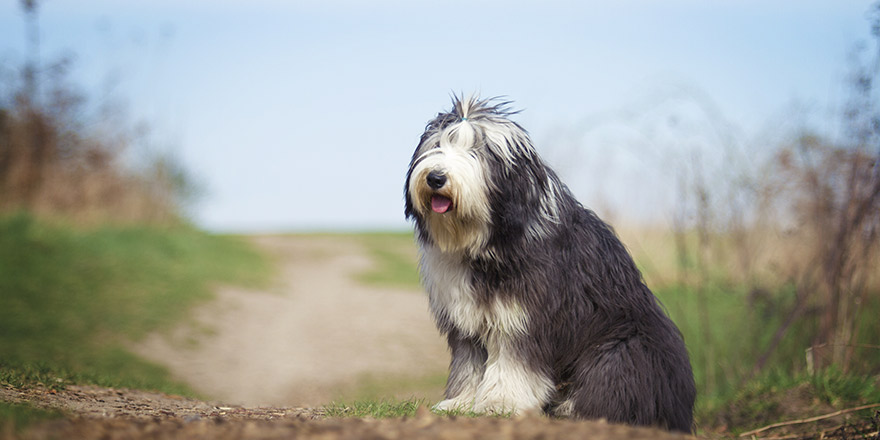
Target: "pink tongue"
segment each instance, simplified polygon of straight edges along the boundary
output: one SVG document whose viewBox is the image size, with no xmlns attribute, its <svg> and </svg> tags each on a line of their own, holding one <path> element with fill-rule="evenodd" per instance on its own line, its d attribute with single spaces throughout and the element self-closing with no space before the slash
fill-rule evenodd
<svg viewBox="0 0 880 440">
<path fill-rule="evenodd" d="M 438 213 L 443 213 L 447 212 L 450 208 L 452 204 L 452 200 L 446 197 L 439 195 L 433 195 L 431 200 L 432 210 Z"/>
</svg>

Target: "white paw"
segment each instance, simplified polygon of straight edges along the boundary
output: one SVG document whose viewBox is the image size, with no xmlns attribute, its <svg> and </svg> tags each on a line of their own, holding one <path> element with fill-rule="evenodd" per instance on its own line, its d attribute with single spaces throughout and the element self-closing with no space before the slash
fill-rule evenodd
<svg viewBox="0 0 880 440">
<path fill-rule="evenodd" d="M 451 399 L 447 399 L 437 403 L 432 408 L 433 411 L 439 412 L 443 412 L 470 411 L 472 408 L 472 404 L 471 402 L 456 398 Z"/>
</svg>

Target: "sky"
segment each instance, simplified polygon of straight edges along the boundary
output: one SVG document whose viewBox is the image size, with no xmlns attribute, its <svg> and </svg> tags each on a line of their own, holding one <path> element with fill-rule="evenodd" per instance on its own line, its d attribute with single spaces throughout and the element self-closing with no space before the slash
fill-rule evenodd
<svg viewBox="0 0 880 440">
<path fill-rule="evenodd" d="M 96 96 L 109 92 L 125 103 L 131 118 L 149 125 L 151 144 L 180 160 L 207 190 L 191 213 L 196 223 L 210 230 L 245 232 L 404 229 L 403 184 L 409 160 L 427 120 L 450 107 L 451 93 L 505 96 L 521 111 L 514 119 L 529 131 L 537 148 L 584 204 L 612 217 L 647 219 L 666 216 L 674 193 L 670 177 L 684 145 L 718 148 L 705 127 L 718 127 L 738 144 L 752 148 L 783 138 L 792 128 L 807 126 L 834 134 L 833 116 L 842 104 L 848 62 L 857 44 L 869 42 L 868 1 L 637 0 L 605 1 L 371 1 L 330 0 L 176 1 L 45 0 L 39 7 L 41 60 L 73 56 L 73 79 Z M 25 54 L 23 15 L 18 0 L 0 0 L 0 65 L 19 65 Z M 724 155 L 717 155 L 716 167 L 724 166 Z"/>
</svg>

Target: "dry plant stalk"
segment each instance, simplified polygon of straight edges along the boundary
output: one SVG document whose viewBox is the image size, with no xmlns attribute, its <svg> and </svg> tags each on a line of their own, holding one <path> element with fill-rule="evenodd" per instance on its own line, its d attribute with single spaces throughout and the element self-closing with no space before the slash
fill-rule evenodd
<svg viewBox="0 0 880 440">
<path fill-rule="evenodd" d="M 745 437 L 752 436 L 761 432 L 780 427 L 808 423 L 826 419 L 845 414 L 873 408 L 880 407 L 880 403 L 870 404 L 852 408 L 845 409 L 822 415 L 809 418 L 776 423 L 760 428 L 740 434 L 739 437 Z"/>
<path fill-rule="evenodd" d="M 87 120 L 86 98 L 66 83 L 66 77 L 70 64 L 65 58 L 44 67 L 40 64 L 37 19 L 39 1 L 30 0 L 21 2 L 25 15 L 29 57 L 21 68 L 20 83 L 14 85 L 9 97 L 0 96 L 0 213 L 23 210 L 47 216 L 60 217 L 91 223 L 110 221 L 164 223 L 179 220 L 180 203 L 191 185 L 178 167 L 168 161 L 158 160 L 143 171 L 135 171 L 120 158 L 134 143 L 133 130 L 128 128 L 128 123 L 110 114 L 100 114 Z"/>
<path fill-rule="evenodd" d="M 843 139 L 832 142 L 803 130 L 790 143 L 777 146 L 767 162 L 756 164 L 747 160 L 725 162 L 746 164 L 750 168 L 722 173 L 703 170 L 698 160 L 691 167 L 692 173 L 682 164 L 678 205 L 675 216 L 676 246 L 681 267 L 679 281 L 695 287 L 700 305 L 705 284 L 714 276 L 706 268 L 724 268 L 725 283 L 748 286 L 755 295 L 769 296 L 778 310 L 785 302 L 779 298 L 772 298 L 772 292 L 793 291 L 793 303 L 774 313 L 784 317 L 765 347 L 757 353 L 754 369 L 742 380 L 748 380 L 763 369 L 795 324 L 808 319 L 818 323 L 817 329 L 811 337 L 816 370 L 835 364 L 845 372 L 850 369 L 858 347 L 864 346 L 858 333 L 863 305 L 880 297 L 880 180 L 880 112 L 874 104 L 877 93 L 872 85 L 880 76 L 880 55 L 879 51 L 869 63 L 855 66 L 849 106 L 841 117 L 847 134 Z M 873 24 L 876 43 L 880 49 L 880 4 Z M 722 143 L 721 150 L 732 157 L 744 154 Z M 688 230 L 698 235 L 695 247 L 685 239 Z M 707 186 L 700 173 L 713 173 L 713 183 Z"/>
</svg>

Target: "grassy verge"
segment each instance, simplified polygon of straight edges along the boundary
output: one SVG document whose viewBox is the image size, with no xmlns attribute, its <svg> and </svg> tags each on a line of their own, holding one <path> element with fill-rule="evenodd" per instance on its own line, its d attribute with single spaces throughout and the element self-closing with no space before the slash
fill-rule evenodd
<svg viewBox="0 0 880 440">
<path fill-rule="evenodd" d="M 415 415 L 419 408 L 423 407 L 430 408 L 435 402 L 419 398 L 412 398 L 404 400 L 384 399 L 362 400 L 347 402 L 343 401 L 332 403 L 324 407 L 326 415 L 330 417 L 377 418 L 388 418 L 411 417 Z M 512 417 L 512 412 L 505 412 L 494 414 L 483 414 L 465 410 L 451 410 L 449 411 L 439 411 L 434 413 L 444 416 L 467 417 L 487 417 L 508 418 Z"/>
<path fill-rule="evenodd" d="M 704 414 L 700 421 L 704 427 L 725 426 L 735 435 L 747 430 L 776 423 L 795 420 L 832 413 L 839 410 L 880 402 L 880 385 L 875 378 L 844 373 L 834 369 L 828 369 L 814 375 L 804 373 L 794 374 L 784 371 L 773 371 L 751 381 L 724 401 L 724 405 Z M 839 426 L 843 422 L 850 424 L 870 423 L 877 412 L 877 407 L 850 413 L 843 417 L 820 421 L 797 427 L 802 431 L 815 433 L 832 426 Z"/>
<path fill-rule="evenodd" d="M 269 279 L 270 267 L 259 254 L 236 238 L 210 235 L 187 227 L 160 228 L 107 226 L 84 230 L 60 224 L 39 221 L 26 214 L 0 217 L 0 376 L 0 381 L 17 386 L 43 385 L 53 387 L 71 383 L 84 383 L 105 386 L 147 389 L 192 396 L 190 388 L 172 380 L 165 369 L 142 359 L 125 349 L 126 343 L 184 319 L 189 307 L 212 296 L 212 287 L 218 283 L 258 284 Z"/>
<path fill-rule="evenodd" d="M 376 233 L 360 234 L 353 237 L 362 244 L 373 259 L 374 267 L 358 275 L 358 281 L 371 285 L 409 289 L 421 289 L 418 271 L 416 248 L 412 232 L 387 233 Z"/>
<path fill-rule="evenodd" d="M 362 375 L 358 378 L 356 386 L 342 388 L 335 393 L 334 400 L 347 402 L 360 401 L 368 402 L 386 399 L 405 400 L 415 395 L 433 402 L 437 402 L 442 399 L 447 377 L 446 370 L 431 373 L 425 372 L 418 372 L 422 375 L 388 375 L 366 374 Z"/>
<path fill-rule="evenodd" d="M 324 407 L 327 416 L 332 417 L 352 417 L 361 418 L 365 417 L 378 418 L 410 417 L 415 415 L 416 411 L 423 406 L 428 406 L 431 404 L 425 399 L 392 400 L 388 399 L 375 399 L 373 400 L 360 400 L 349 402 L 341 401 L 332 403 Z"/>
<path fill-rule="evenodd" d="M 669 286 L 654 290 L 681 331 L 687 344 L 698 390 L 696 413 L 698 421 L 704 425 L 726 425 L 732 429 L 747 427 L 750 413 L 756 425 L 773 418 L 766 405 L 774 401 L 773 395 L 785 395 L 792 390 L 798 390 L 795 396 L 806 402 L 823 402 L 827 408 L 841 409 L 847 405 L 880 402 L 880 377 L 872 377 L 880 363 L 880 349 L 860 348 L 856 351 L 857 368 L 846 374 L 833 370 L 822 371 L 813 376 L 806 373 L 805 349 L 810 346 L 815 321 L 808 320 L 796 323 L 788 330 L 781 343 L 770 354 L 761 373 L 753 376 L 753 369 L 769 345 L 773 335 L 786 317 L 783 312 L 789 310 L 794 292 L 779 291 L 773 294 L 775 302 L 763 304 L 750 301 L 748 293 L 742 287 L 708 283 L 701 293 L 690 287 Z M 860 324 L 861 335 L 880 335 L 880 323 L 875 319 L 864 319 Z M 864 317 L 876 316 L 880 308 L 876 301 L 866 301 Z M 823 409 L 801 401 L 799 406 L 811 415 L 820 414 Z M 779 421 L 787 417 L 797 418 L 795 411 L 778 412 Z M 699 295 L 705 295 L 705 303 L 700 312 Z"/>
</svg>

